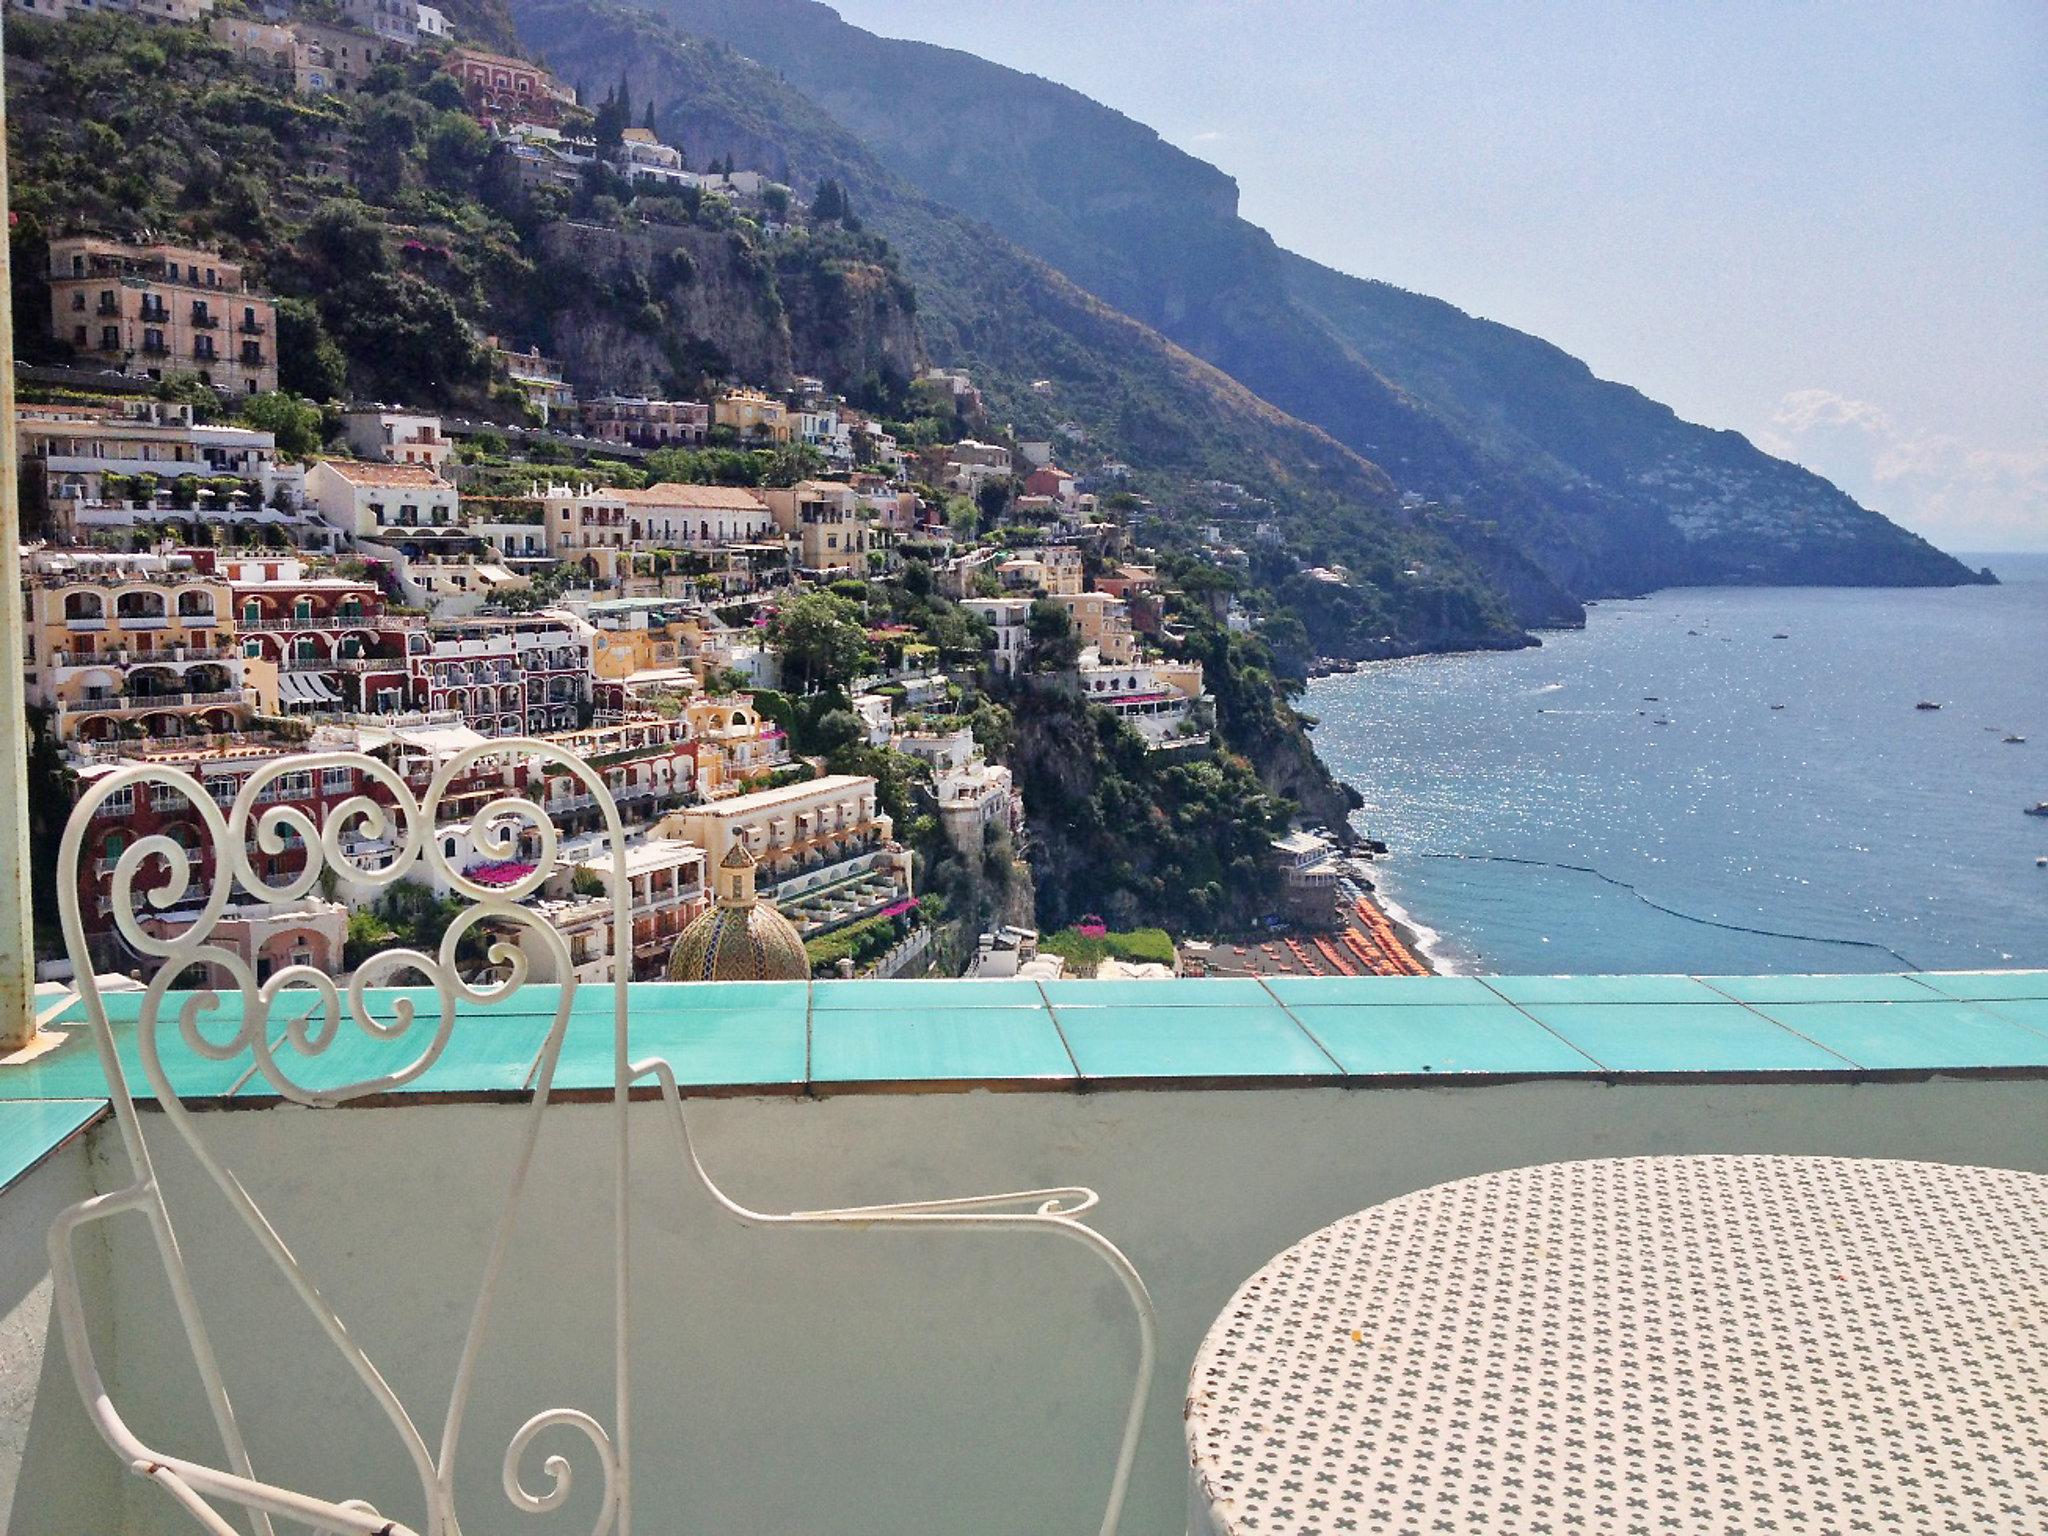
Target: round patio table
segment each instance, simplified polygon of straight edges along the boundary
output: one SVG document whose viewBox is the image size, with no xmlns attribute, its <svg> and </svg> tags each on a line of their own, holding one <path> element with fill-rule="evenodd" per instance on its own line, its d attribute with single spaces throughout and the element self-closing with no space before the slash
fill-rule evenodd
<svg viewBox="0 0 2048 1536">
<path fill-rule="evenodd" d="M 1209 1332 L 1191 1371 L 1185 1426 L 1193 1465 L 1190 1530 L 1200 1533 L 1566 1533 L 1679 1536 L 1701 1533 L 2048 1533 L 2048 1175 L 1909 1162 L 1781 1157 L 1690 1157 L 1592 1161 L 1523 1168 L 1427 1188 L 1331 1224 L 1275 1258 L 1242 1287 Z"/>
</svg>

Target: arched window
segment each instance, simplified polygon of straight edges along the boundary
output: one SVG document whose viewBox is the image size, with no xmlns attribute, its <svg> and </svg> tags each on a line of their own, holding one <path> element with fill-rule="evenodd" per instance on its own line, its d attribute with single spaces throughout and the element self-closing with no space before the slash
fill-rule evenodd
<svg viewBox="0 0 2048 1536">
<path fill-rule="evenodd" d="M 242 622 L 246 624 L 261 623 L 263 616 L 262 604 L 257 600 L 252 598 L 245 601 L 242 611 Z"/>
</svg>

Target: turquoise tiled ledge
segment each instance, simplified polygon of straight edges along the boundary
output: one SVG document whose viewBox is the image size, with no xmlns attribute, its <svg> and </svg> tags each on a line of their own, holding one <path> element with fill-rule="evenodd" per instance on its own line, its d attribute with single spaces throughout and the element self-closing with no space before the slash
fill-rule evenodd
<svg viewBox="0 0 2048 1536">
<path fill-rule="evenodd" d="M 1742 978 L 1657 976 L 1235 979 L 1132 982 L 945 981 L 634 984 L 627 1010 L 632 1055 L 667 1057 L 684 1085 L 703 1092 L 791 1094 L 943 1086 L 1062 1090 L 1187 1084 L 1218 1087 L 1437 1081 L 1466 1084 L 1530 1077 L 1690 1080 L 1713 1075 L 2048 1072 L 2048 971 Z M 461 1007 L 446 1050 L 432 1068 L 402 1091 L 410 1097 L 518 1095 L 530 1090 L 560 992 L 531 986 L 498 1007 Z M 70 1039 L 24 1066 L 0 1067 L 0 1101 L 100 1100 L 107 1089 L 76 1004 L 56 1024 Z M 556 1092 L 601 1093 L 613 1082 L 613 992 L 589 984 L 574 992 L 554 1082 Z M 183 1039 L 172 1006 L 158 1038 L 167 1073 L 185 1096 L 257 1103 L 276 1094 L 245 1053 L 224 1063 L 209 1059 Z M 411 1054 L 348 1027 L 327 1055 L 301 1060 L 289 1042 L 282 1009 L 273 1021 L 274 1050 L 283 1067 L 313 1085 L 389 1070 Z M 114 993 L 106 1001 L 138 1097 L 150 1097 L 134 1033 L 140 993 Z M 381 1018 L 401 995 L 421 1010 L 414 1029 L 428 1039 L 439 1015 L 432 991 L 372 992 Z"/>
</svg>

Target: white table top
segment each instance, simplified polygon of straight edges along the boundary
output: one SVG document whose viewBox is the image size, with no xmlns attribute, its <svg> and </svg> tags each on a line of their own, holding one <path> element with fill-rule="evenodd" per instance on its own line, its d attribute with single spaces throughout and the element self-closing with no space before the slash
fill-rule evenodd
<svg viewBox="0 0 2048 1536">
<path fill-rule="evenodd" d="M 1376 1532 L 1696 1536 L 1700 1533 L 2048 1533 L 2048 1175 L 1905 1162 L 1767 1157 L 1594 1160 L 1508 1171 L 1426 1189 L 1334 1223 L 1277 1257 L 1243 1286 L 1212 1328 L 1192 1367 L 1187 1415 L 1193 1529 L 1244 1533 Z"/>
</svg>

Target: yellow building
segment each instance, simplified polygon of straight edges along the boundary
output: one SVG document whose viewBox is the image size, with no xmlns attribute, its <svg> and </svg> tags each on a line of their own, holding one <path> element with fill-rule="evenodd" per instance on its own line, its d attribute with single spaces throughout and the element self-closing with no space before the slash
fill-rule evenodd
<svg viewBox="0 0 2048 1536">
<path fill-rule="evenodd" d="M 49 264 L 53 336 L 84 358 L 159 378 L 190 373 L 227 395 L 246 395 L 277 389 L 274 301 L 247 289 L 241 264 L 201 249 L 163 244 L 136 245 L 95 237 L 67 237 L 50 241 Z"/>
<path fill-rule="evenodd" d="M 788 410 L 778 398 L 754 390 L 734 390 L 714 401 L 713 416 L 715 424 L 733 428 L 744 440 L 768 440 L 780 443 L 791 441 L 794 429 Z"/>
<path fill-rule="evenodd" d="M 691 667 L 707 628 L 702 614 L 675 601 L 658 599 L 623 599 L 592 604 L 586 615 L 594 630 L 592 645 L 593 674 L 598 681 L 623 682 L 640 674 L 680 672 Z"/>
<path fill-rule="evenodd" d="M 1082 646 L 1095 648 L 1103 664 L 1114 666 L 1129 666 L 1138 660 L 1138 644 L 1130 622 L 1128 606 L 1123 600 L 1102 591 L 1051 594 L 1048 599 L 1064 609 L 1074 633 Z"/>
<path fill-rule="evenodd" d="M 693 741 L 697 743 L 697 791 L 708 800 L 733 795 L 748 781 L 789 762 L 786 733 L 761 717 L 749 697 L 743 695 L 699 696 L 690 700 L 683 710 Z"/>
<path fill-rule="evenodd" d="M 257 706 L 235 638 L 231 589 L 227 580 L 195 570 L 189 557 L 104 554 L 92 551 L 44 550 L 32 555 L 27 574 L 29 700 L 52 711 L 58 739 L 91 741 L 143 736 L 158 738 L 233 730 L 245 725 Z"/>
<path fill-rule="evenodd" d="M 798 568 L 811 573 L 864 572 L 875 533 L 870 526 L 873 512 L 851 485 L 834 481 L 807 480 L 785 489 L 765 489 L 761 494 L 781 535 L 796 542 Z"/>
</svg>

